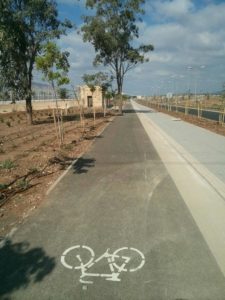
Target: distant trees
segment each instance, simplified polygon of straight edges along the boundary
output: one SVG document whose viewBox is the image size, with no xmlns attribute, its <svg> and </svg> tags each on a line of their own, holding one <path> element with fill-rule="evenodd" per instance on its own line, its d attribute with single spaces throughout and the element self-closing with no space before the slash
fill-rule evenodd
<svg viewBox="0 0 225 300">
<path fill-rule="evenodd" d="M 223 109 L 225 113 L 225 84 L 224 82 L 223 87 L 221 98 L 221 105 L 222 111 Z"/>
<path fill-rule="evenodd" d="M 91 42 L 96 52 L 96 56 L 94 61 L 94 65 L 102 64 L 109 67 L 115 77 L 117 85 L 117 94 L 122 95 L 124 79 L 125 74 L 133 68 L 139 63 L 143 63 L 149 61 L 144 55 L 155 48 L 150 44 L 137 47 L 134 46 L 134 40 L 139 37 L 139 30 L 136 22 L 140 15 L 144 13 L 143 9 L 141 7 L 145 0 L 101 0 L 97 1 L 91 0 L 86 0 L 86 7 L 93 10 L 94 14 L 84 17 L 84 24 L 81 29 L 83 36 L 83 40 L 86 42 Z M 121 102 L 120 110 L 122 111 L 122 100 Z"/>
<path fill-rule="evenodd" d="M 59 38 L 63 34 L 65 34 L 67 29 L 72 27 L 72 24 L 67 20 L 63 21 L 59 20 L 56 4 L 55 0 L 4 0 L 0 2 L 0 72 L 4 78 L 4 83 L 7 88 L 16 91 L 17 95 L 26 100 L 26 107 L 29 124 L 32 124 L 32 105 L 31 101 L 32 97 L 32 79 L 34 66 L 36 57 L 42 54 L 44 45 L 50 40 Z"/>
<path fill-rule="evenodd" d="M 65 88 L 59 88 L 58 91 L 59 98 L 64 100 L 68 98 L 69 94 L 68 96 L 68 90 Z"/>
</svg>

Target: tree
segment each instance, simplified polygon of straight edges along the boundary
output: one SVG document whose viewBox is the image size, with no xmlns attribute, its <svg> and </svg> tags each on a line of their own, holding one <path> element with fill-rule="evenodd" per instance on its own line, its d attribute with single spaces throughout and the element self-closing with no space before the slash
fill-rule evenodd
<svg viewBox="0 0 225 300">
<path fill-rule="evenodd" d="M 103 104 L 104 116 L 105 117 L 106 112 L 106 108 L 105 97 L 109 88 L 110 87 L 111 87 L 113 79 L 113 76 L 109 76 L 107 73 L 99 72 L 98 73 L 92 74 L 84 74 L 83 77 L 83 81 L 87 84 L 91 91 L 93 96 L 94 91 L 95 91 L 97 86 L 99 86 L 101 88 L 103 100 Z M 95 111 L 94 106 L 93 104 L 94 116 L 94 120 L 95 118 Z"/>
<path fill-rule="evenodd" d="M 95 106 L 93 100 L 93 95 L 96 89 L 95 76 L 94 74 L 84 74 L 82 78 L 84 82 L 89 88 L 92 94 L 92 102 L 93 112 L 94 126 L 95 128 Z"/>
<path fill-rule="evenodd" d="M 56 135 L 59 137 L 60 145 L 61 146 L 63 142 L 62 116 L 62 114 L 60 117 L 57 101 L 56 85 L 58 87 L 65 84 L 68 84 L 70 80 L 67 76 L 69 70 L 69 66 L 68 59 L 69 53 L 65 51 L 66 52 L 61 52 L 55 43 L 49 41 L 43 48 L 43 55 L 36 58 L 36 62 L 37 70 L 42 71 L 44 75 L 44 79 L 46 79 L 52 86 L 54 92 L 56 104 L 57 116 L 56 114 L 57 119 L 59 135 Z"/>
<path fill-rule="evenodd" d="M 112 88 L 111 88 L 107 90 L 105 94 L 105 98 L 107 102 L 107 107 L 110 103 L 111 106 L 110 100 L 114 99 L 116 93 L 115 92 Z"/>
<path fill-rule="evenodd" d="M 83 134 L 85 130 L 85 122 L 84 118 L 85 120 L 84 109 L 83 104 L 81 100 L 80 93 L 80 88 L 75 89 L 74 85 L 72 84 L 71 86 L 74 94 L 74 98 L 78 103 L 79 108 L 80 120 L 81 125 L 83 129 Z"/>
<path fill-rule="evenodd" d="M 32 124 L 32 79 L 34 66 L 36 57 L 42 54 L 43 44 L 51 40 L 59 38 L 63 34 L 65 34 L 67 29 L 72 27 L 71 23 L 67 20 L 63 22 L 58 19 L 58 14 L 55 0 L 2 0 L 0 3 L 0 37 L 1 41 L 0 46 L 0 71 L 3 75 L 5 79 L 5 84 L 8 89 L 15 90 L 17 95 L 26 100 L 26 107 L 29 124 Z"/>
<path fill-rule="evenodd" d="M 222 94 L 220 98 L 221 106 L 221 110 L 223 110 L 225 114 L 225 84 L 224 82 L 223 87 Z"/>
<path fill-rule="evenodd" d="M 105 102 L 108 95 L 109 89 L 111 87 L 112 87 L 113 76 L 109 76 L 107 73 L 99 72 L 94 74 L 95 85 L 100 86 L 102 91 L 103 102 L 104 116 L 105 118 L 106 110 L 106 102 Z"/>
<path fill-rule="evenodd" d="M 81 29 L 83 36 L 83 40 L 86 42 L 91 42 L 94 47 L 96 54 L 94 62 L 95 65 L 102 64 L 110 67 L 116 79 L 117 87 L 117 92 L 120 96 L 122 94 L 124 78 L 125 74 L 133 68 L 139 63 L 147 62 L 149 60 L 145 56 L 146 53 L 155 49 L 151 44 L 134 47 L 135 39 L 139 37 L 139 30 L 136 22 L 140 15 L 144 13 L 143 9 L 141 7 L 145 0 L 86 0 L 86 7 L 91 9 L 94 11 L 94 15 L 88 16 L 84 16 L 84 24 Z M 119 108 L 122 112 L 122 107 Z"/>
<path fill-rule="evenodd" d="M 6 88 L 5 87 L 4 81 L 0 73 L 0 100 L 6 101 L 4 100 L 10 100 L 10 95 Z"/>
<path fill-rule="evenodd" d="M 65 88 L 60 88 L 59 87 L 58 92 L 60 99 L 64 100 L 68 98 L 69 94 L 68 96 L 68 90 Z"/>
<path fill-rule="evenodd" d="M 62 85 L 67 84 L 69 83 L 69 79 L 67 76 L 69 69 L 70 66 L 68 60 L 69 54 L 70 53 L 66 51 L 62 53 L 54 42 L 48 42 L 47 44 L 43 46 L 42 51 L 43 49 L 43 53 L 42 56 L 37 57 L 35 61 L 36 63 L 37 70 L 40 70 L 44 75 L 44 79 L 46 79 L 51 84 L 54 91 L 56 94 L 55 86 L 57 85 L 58 87 Z"/>
</svg>

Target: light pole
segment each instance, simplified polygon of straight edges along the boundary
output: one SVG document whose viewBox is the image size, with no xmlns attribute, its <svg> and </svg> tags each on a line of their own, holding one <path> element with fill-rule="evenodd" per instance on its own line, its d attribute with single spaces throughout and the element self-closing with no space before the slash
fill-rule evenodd
<svg viewBox="0 0 225 300">
<path fill-rule="evenodd" d="M 199 66 L 201 67 L 195 67 L 193 68 L 192 66 L 188 66 L 187 69 L 189 71 L 195 70 L 193 71 L 195 71 L 194 78 L 194 86 L 195 100 L 197 103 L 197 70 L 200 69 L 202 70 L 205 69 L 206 66 L 204 65 Z M 188 84 L 189 94 L 190 92 L 190 72 L 189 74 L 188 80 Z"/>
<path fill-rule="evenodd" d="M 188 98 L 190 98 L 190 73 L 193 69 L 193 67 L 192 66 L 188 66 L 187 68 L 188 74 Z"/>
<path fill-rule="evenodd" d="M 196 68 L 195 77 L 195 100 L 197 104 L 197 70 Z M 201 69 L 205 69 L 205 65 L 201 65 L 200 68 Z"/>
</svg>

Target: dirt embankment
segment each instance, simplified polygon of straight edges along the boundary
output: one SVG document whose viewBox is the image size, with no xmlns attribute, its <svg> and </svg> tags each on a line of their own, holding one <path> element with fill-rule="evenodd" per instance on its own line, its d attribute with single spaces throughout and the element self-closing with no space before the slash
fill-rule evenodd
<svg viewBox="0 0 225 300">
<path fill-rule="evenodd" d="M 65 136 L 63 147 L 59 148 L 58 140 L 57 140 L 52 110 L 34 111 L 34 125 L 30 126 L 26 125 L 26 114 L 23 112 L 19 112 L 4 114 L 0 114 L 0 237 L 5 235 L 11 228 L 16 226 L 21 222 L 46 199 L 46 192 L 63 171 L 77 158 L 85 152 L 96 137 L 112 119 L 115 113 L 111 112 L 104 119 L 102 111 L 97 111 L 95 125 L 94 127 L 93 116 L 90 111 L 86 111 L 85 116 L 85 127 L 82 126 L 79 119 L 79 112 L 74 108 L 70 108 L 67 115 L 63 117 L 64 121 L 63 125 Z"/>
</svg>

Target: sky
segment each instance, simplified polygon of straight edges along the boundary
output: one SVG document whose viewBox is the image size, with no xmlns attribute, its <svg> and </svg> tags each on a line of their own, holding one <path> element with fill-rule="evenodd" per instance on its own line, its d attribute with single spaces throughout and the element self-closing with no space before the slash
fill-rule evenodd
<svg viewBox="0 0 225 300">
<path fill-rule="evenodd" d="M 139 38 L 136 43 L 143 44 L 153 44 L 155 49 L 147 55 L 149 59 L 148 63 L 141 64 L 126 74 L 124 85 L 124 92 L 131 95 L 148 95 L 172 93 L 184 93 L 188 91 L 200 93 L 208 93 L 221 91 L 225 82 L 225 1 L 214 0 L 201 0 L 197 1 L 187 0 L 146 0 L 143 7 L 145 11 L 142 22 L 138 21 L 139 31 Z M 85 73 L 94 73 L 101 70 L 98 68 L 94 68 L 92 63 L 95 56 L 94 50 L 91 44 L 83 42 L 81 36 L 77 34 L 77 30 L 74 29 L 60 39 L 57 43 L 63 51 L 69 51 L 70 55 L 69 59 L 70 65 L 70 76 L 72 84 L 76 86 L 82 84 L 82 75 Z M 57 0 L 60 19 L 67 18 L 74 22 L 78 29 L 82 24 L 82 17 L 80 16 L 91 13 L 85 9 L 84 0 Z M 102 70 L 107 71 L 107 67 Z"/>
</svg>

